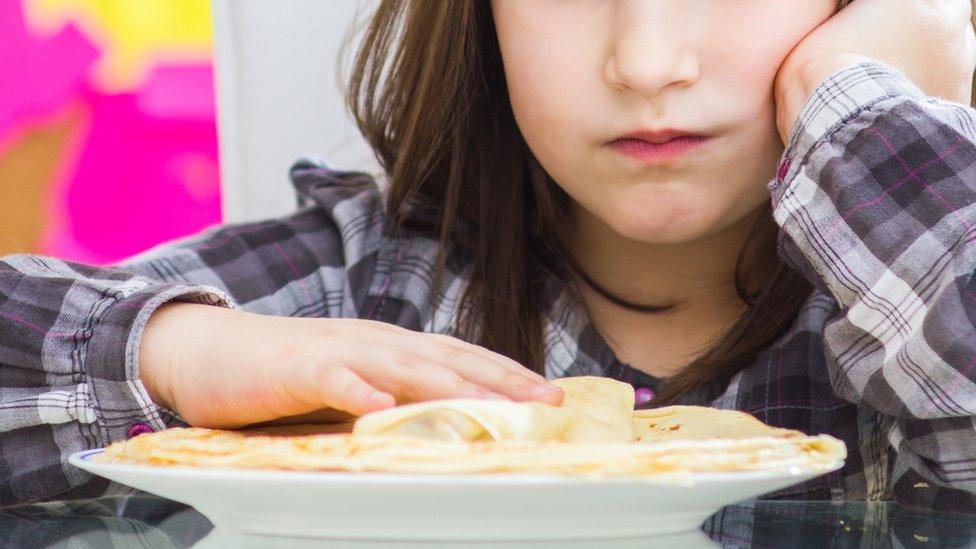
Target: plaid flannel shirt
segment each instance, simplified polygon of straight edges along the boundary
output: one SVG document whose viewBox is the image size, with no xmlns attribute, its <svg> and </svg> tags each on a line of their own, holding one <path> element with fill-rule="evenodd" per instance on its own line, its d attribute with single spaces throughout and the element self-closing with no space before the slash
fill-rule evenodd
<svg viewBox="0 0 976 549">
<path fill-rule="evenodd" d="M 880 63 L 864 63 L 838 71 L 821 84 L 802 109 L 776 178 L 769 185 L 781 256 L 816 285 L 792 326 L 748 368 L 688 395 L 683 402 L 748 411 L 769 424 L 839 437 L 851 453 L 844 469 L 768 496 L 788 498 L 880 499 L 893 497 L 907 504 L 973 510 L 976 497 L 976 230 L 976 110 L 927 96 L 902 74 Z M 68 454 L 123 439 L 142 424 L 157 430 L 182 423 L 174 414 L 153 404 L 138 378 L 138 350 L 143 328 L 156 307 L 176 299 L 281 316 L 371 318 L 427 332 L 452 333 L 468 270 L 463 264 L 445 274 L 444 296 L 432 307 L 431 288 L 438 243 L 427 235 L 393 231 L 384 213 L 384 196 L 368 175 L 331 169 L 317 159 L 300 159 L 289 172 L 301 204 L 295 214 L 265 221 L 217 226 L 192 237 L 164 245 L 104 269 L 36 255 L 13 255 L 0 261 L 0 503 L 91 496 L 120 488 L 66 464 Z M 544 300 L 546 376 L 604 375 L 654 389 L 659 381 L 619 362 L 562 283 L 548 284 Z"/>
</svg>

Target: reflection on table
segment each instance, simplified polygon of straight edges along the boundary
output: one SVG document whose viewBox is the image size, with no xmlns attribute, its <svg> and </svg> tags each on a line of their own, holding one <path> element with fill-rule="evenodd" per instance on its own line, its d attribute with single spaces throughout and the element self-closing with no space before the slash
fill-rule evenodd
<svg viewBox="0 0 976 549">
<path fill-rule="evenodd" d="M 887 502 L 759 501 L 728 506 L 708 519 L 699 532 L 665 538 L 598 541 L 598 546 L 619 548 L 670 547 L 692 549 L 699 547 L 939 547 L 976 547 L 976 516 L 941 513 L 909 509 Z M 313 545 L 317 547 L 391 547 L 388 541 L 364 542 L 308 540 L 304 541 L 263 538 L 239 538 L 233 533 L 216 530 L 205 517 L 190 507 L 149 494 L 139 493 L 133 495 L 0 508 L 0 544 L 4 547 L 45 547 L 49 546 L 179 548 L 192 547 L 294 547 L 298 545 Z M 505 547 L 557 547 L 562 549 L 592 547 L 595 541 L 582 542 L 505 544 Z M 485 544 L 438 544 L 436 548 L 489 546 Z M 422 547 L 424 543 L 398 544 L 397 547 Z"/>
</svg>

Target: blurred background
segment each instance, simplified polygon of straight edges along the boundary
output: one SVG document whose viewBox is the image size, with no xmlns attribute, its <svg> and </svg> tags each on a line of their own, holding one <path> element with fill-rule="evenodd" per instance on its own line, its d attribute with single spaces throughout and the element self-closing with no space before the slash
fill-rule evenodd
<svg viewBox="0 0 976 549">
<path fill-rule="evenodd" d="M 33 252 L 98 263 L 120 259 L 162 241 L 196 231 L 221 219 L 213 66 L 211 8 L 208 0 L 164 0 L 150 3 L 127 0 L 0 0 L 0 127 L 0 253 Z"/>
<path fill-rule="evenodd" d="M 286 175 L 289 164 L 300 155 L 315 155 L 340 168 L 370 170 L 376 164 L 343 110 L 339 48 L 365 0 L 0 0 L 0 181 L 0 253 L 38 253 L 98 264 L 117 261 L 164 241 L 194 233 L 212 224 L 278 215 L 294 208 L 294 199 Z"/>
</svg>

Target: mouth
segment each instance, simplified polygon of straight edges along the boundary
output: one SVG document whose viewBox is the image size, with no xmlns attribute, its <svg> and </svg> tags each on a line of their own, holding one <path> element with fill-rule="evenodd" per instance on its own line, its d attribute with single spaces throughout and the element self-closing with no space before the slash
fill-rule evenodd
<svg viewBox="0 0 976 549">
<path fill-rule="evenodd" d="M 708 136 L 679 130 L 668 129 L 659 131 L 639 131 L 630 133 L 607 143 L 610 148 L 626 156 L 639 161 L 649 163 L 656 163 L 674 159 L 691 152 L 705 144 L 712 138 Z"/>
</svg>

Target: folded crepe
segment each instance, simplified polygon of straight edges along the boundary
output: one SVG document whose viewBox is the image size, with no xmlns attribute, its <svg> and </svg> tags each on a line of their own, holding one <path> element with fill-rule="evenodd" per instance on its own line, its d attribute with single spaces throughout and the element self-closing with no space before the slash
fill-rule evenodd
<svg viewBox="0 0 976 549">
<path fill-rule="evenodd" d="M 634 391 L 630 385 L 612 379 L 588 376 L 558 379 L 552 383 L 563 389 L 565 395 L 561 407 L 538 402 L 518 402 L 498 400 L 449 399 L 410 404 L 367 414 L 356 421 L 353 432 L 357 436 L 382 436 L 409 437 L 446 441 L 553 441 L 576 442 L 630 442 L 633 438 L 632 414 L 634 403 Z"/>
<path fill-rule="evenodd" d="M 644 476 L 752 470 L 787 470 L 796 467 L 817 471 L 832 468 L 847 455 L 843 443 L 827 435 L 814 436 L 766 425 L 745 413 L 690 406 L 677 406 L 633 412 L 634 396 L 630 385 L 604 378 L 580 377 L 554 381 L 566 392 L 562 405 L 452 399 L 413 404 L 365 415 L 357 420 L 351 433 L 320 434 L 309 428 L 280 427 L 246 431 L 226 431 L 196 428 L 172 429 L 140 436 L 110 445 L 98 460 L 160 465 L 330 471 L 359 471 L 440 474 L 497 473 L 539 473 L 596 477 L 617 476 Z"/>
</svg>

